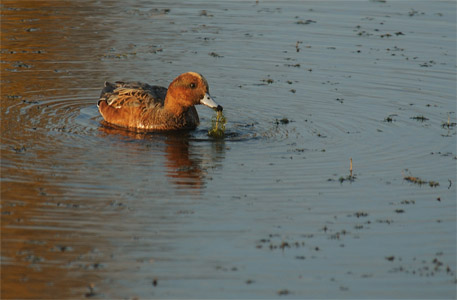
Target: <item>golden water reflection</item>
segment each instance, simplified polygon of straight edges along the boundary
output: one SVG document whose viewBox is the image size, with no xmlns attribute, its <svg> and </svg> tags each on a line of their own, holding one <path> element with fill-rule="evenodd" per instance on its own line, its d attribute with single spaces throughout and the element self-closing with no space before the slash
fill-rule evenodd
<svg viewBox="0 0 457 300">
<path fill-rule="evenodd" d="M 116 252 L 119 244 L 128 246 L 144 225 L 136 223 L 136 214 L 142 214 L 142 202 L 154 206 L 147 219 L 154 224 L 174 224 L 178 208 L 166 202 L 160 202 L 163 196 L 175 193 L 186 196 L 199 195 L 206 185 L 208 168 L 214 168 L 224 157 L 225 146 L 221 143 L 199 142 L 189 133 L 162 135 L 140 134 L 112 128 L 103 124 L 96 108 L 96 100 L 103 82 L 111 75 L 106 68 L 114 68 L 101 60 L 113 41 L 109 40 L 110 28 L 104 17 L 110 11 L 108 6 L 97 6 L 91 1 L 2 1 L 1 6 L 1 146 L 1 291 L 2 299 L 23 298 L 82 298 L 94 296 L 103 297 L 100 291 L 108 274 L 119 274 L 134 265 L 136 258 L 128 256 L 122 260 L 117 260 Z M 149 176 L 164 183 L 158 186 Z M 163 253 L 160 247 L 151 256 Z"/>
<path fill-rule="evenodd" d="M 55 171 L 62 163 L 54 160 L 61 150 L 58 144 L 53 145 L 46 133 L 46 127 L 52 124 L 53 129 L 64 128 L 66 120 L 62 114 L 63 110 L 69 111 L 67 106 L 44 117 L 44 110 L 52 110 L 44 102 L 54 98 L 75 97 L 79 94 L 91 95 L 87 92 L 103 79 L 103 70 L 97 68 L 98 54 L 106 45 L 100 32 L 104 28 L 93 15 L 104 16 L 106 8 L 93 6 L 91 1 L 6 1 L 1 1 L 1 65 L 1 164 L 2 168 L 1 193 L 1 299 L 22 299 L 83 297 L 88 290 L 88 285 L 97 283 L 99 279 L 98 256 L 106 248 L 106 240 L 93 232 L 89 222 L 82 224 L 76 221 L 88 218 L 83 199 L 74 198 L 69 201 L 64 185 L 72 178 Z M 87 271 L 81 276 L 80 270 Z"/>
</svg>

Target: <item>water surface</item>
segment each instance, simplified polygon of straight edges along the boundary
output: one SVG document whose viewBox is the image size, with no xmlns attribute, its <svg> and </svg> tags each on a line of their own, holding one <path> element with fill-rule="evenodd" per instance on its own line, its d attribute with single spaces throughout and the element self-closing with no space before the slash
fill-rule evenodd
<svg viewBox="0 0 457 300">
<path fill-rule="evenodd" d="M 1 157 L 1 261 L 3 298 L 300 298 L 456 298 L 456 4 L 452 1 L 229 1 L 223 4 L 199 0 L 187 5 L 176 1 L 5 1 L 1 5 Z M 172 134 L 142 134 L 106 127 L 95 105 L 104 81 L 137 80 L 165 86 L 181 73 L 191 70 L 202 73 L 208 79 L 212 95 L 223 107 L 228 121 L 226 139 L 216 140 L 207 137 L 212 111 L 198 106 L 201 124 L 196 131 Z M 408 176 L 425 181 L 421 185 L 405 180 Z"/>
</svg>

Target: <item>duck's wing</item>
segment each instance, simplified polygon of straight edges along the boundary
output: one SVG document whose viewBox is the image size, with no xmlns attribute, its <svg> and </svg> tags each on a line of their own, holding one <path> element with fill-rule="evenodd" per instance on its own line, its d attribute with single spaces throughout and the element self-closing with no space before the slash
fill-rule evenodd
<svg viewBox="0 0 457 300">
<path fill-rule="evenodd" d="M 167 88 L 158 86 L 152 86 L 148 84 L 139 82 L 122 82 L 118 81 L 114 83 L 106 82 L 100 96 L 100 100 L 105 100 L 107 104 L 115 108 L 130 107 L 136 107 L 146 109 L 159 106 L 163 106 L 167 91 Z"/>
</svg>

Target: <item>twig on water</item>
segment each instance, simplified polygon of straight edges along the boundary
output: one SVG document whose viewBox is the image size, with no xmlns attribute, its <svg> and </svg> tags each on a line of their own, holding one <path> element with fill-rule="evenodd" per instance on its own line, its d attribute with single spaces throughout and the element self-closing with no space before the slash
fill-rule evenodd
<svg viewBox="0 0 457 300">
<path fill-rule="evenodd" d="M 344 177 L 342 175 L 339 179 L 339 182 L 342 183 L 345 181 L 347 181 L 351 182 L 351 183 L 355 181 L 356 177 L 357 176 L 353 175 L 353 169 L 352 158 L 350 158 L 350 174 L 348 176 Z"/>
</svg>

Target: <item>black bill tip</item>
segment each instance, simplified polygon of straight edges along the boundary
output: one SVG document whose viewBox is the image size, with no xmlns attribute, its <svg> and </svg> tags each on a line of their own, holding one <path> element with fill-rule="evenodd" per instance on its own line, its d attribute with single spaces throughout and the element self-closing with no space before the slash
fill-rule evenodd
<svg viewBox="0 0 457 300">
<path fill-rule="evenodd" d="M 221 111 L 222 112 L 223 111 L 223 107 L 219 105 L 218 105 L 216 109 L 216 111 Z"/>
</svg>

